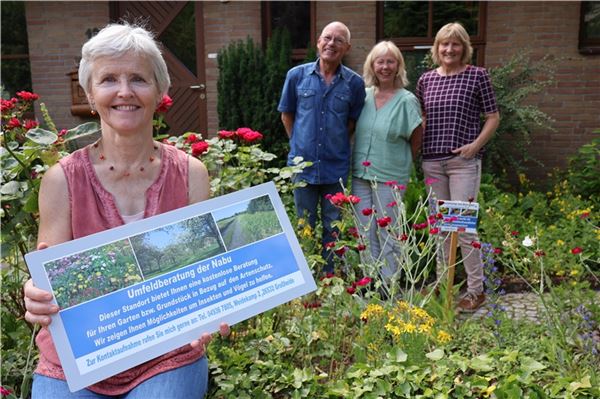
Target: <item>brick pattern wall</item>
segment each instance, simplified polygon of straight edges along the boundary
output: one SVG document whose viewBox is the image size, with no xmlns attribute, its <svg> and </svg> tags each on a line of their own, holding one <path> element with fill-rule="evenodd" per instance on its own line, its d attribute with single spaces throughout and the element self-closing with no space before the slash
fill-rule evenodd
<svg viewBox="0 0 600 399">
<path fill-rule="evenodd" d="M 26 11 L 33 90 L 41 96 L 40 102 L 44 102 L 58 129 L 71 128 L 85 121 L 81 118 L 72 116 L 70 110 L 71 104 L 70 77 L 65 75 L 75 69 L 79 60 L 83 43 L 88 40 L 86 29 L 101 28 L 108 22 L 109 16 L 107 3 L 99 2 L 26 2 Z M 39 107 L 36 111 L 36 116 L 40 119 Z"/>
<path fill-rule="evenodd" d="M 345 65 L 349 67 L 358 73 L 362 75 L 363 64 L 368 53 L 375 44 L 376 30 L 376 6 L 375 2 L 335 2 L 326 1 L 322 2 L 317 2 L 316 18 L 317 32 L 317 36 L 328 23 L 336 20 L 342 22 L 347 25 L 351 33 L 351 41 L 352 47 L 350 51 L 346 56 L 344 60 Z"/>
<path fill-rule="evenodd" d="M 548 54 L 556 65 L 556 80 L 544 95 L 540 95 L 530 100 L 557 121 L 553 125 L 555 132 L 541 131 L 534 132 L 530 148 L 533 155 L 543 162 L 545 166 L 530 165 L 530 177 L 543 179 L 552 168 L 565 166 L 567 157 L 576 152 L 579 147 L 591 141 L 593 130 L 600 128 L 600 56 L 582 55 L 578 53 L 578 43 L 580 8 L 579 2 L 488 2 L 486 61 L 488 67 L 500 65 L 512 55 L 529 49 L 532 59 L 539 59 Z"/>
</svg>

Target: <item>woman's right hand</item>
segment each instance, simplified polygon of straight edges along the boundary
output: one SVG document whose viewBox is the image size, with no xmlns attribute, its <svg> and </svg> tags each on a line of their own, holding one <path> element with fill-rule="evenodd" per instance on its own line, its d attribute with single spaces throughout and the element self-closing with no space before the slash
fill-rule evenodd
<svg viewBox="0 0 600 399">
<path fill-rule="evenodd" d="M 39 324 L 43 326 L 48 326 L 51 322 L 51 317 L 49 316 L 58 312 L 59 308 L 56 304 L 52 303 L 53 296 L 50 292 L 43 290 L 34 286 L 33 282 L 30 278 L 24 285 L 24 298 L 26 310 L 25 319 L 32 324 Z M 49 247 L 44 243 L 39 243 L 37 249 L 40 250 Z"/>
</svg>

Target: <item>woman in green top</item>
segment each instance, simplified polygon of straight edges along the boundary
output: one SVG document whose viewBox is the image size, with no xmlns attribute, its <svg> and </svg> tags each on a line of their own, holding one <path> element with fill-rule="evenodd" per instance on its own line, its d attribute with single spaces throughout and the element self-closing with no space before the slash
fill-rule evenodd
<svg viewBox="0 0 600 399">
<path fill-rule="evenodd" d="M 406 76 L 405 65 L 401 52 L 392 42 L 382 41 L 373 47 L 366 59 L 364 66 L 364 77 L 367 87 L 365 104 L 356 125 L 354 148 L 353 150 L 352 187 L 353 194 L 362 198 L 357 208 L 357 215 L 361 224 L 358 231 L 369 238 L 371 260 L 380 265 L 380 274 L 384 282 L 389 282 L 399 272 L 399 248 L 396 242 L 397 238 L 389 235 L 388 229 L 396 219 L 397 206 L 395 202 L 399 200 L 409 180 L 413 159 L 417 154 L 422 143 L 421 111 L 418 101 L 415 96 L 404 88 L 408 82 Z"/>
</svg>

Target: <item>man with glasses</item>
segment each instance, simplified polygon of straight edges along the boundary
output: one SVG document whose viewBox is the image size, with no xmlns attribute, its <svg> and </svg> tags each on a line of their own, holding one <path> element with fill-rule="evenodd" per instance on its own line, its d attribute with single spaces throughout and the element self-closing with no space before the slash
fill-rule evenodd
<svg viewBox="0 0 600 399">
<path fill-rule="evenodd" d="M 316 61 L 294 67 L 288 72 L 278 107 L 285 129 L 290 140 L 290 151 L 288 157 L 288 165 L 292 165 L 294 158 L 300 157 L 313 163 L 295 178 L 300 181 L 304 181 L 306 185 L 295 190 L 294 197 L 298 217 L 306 220 L 312 228 L 315 228 L 319 206 L 323 230 L 323 256 L 327 263 L 323 270 L 326 274 L 334 271 L 333 255 L 329 243 L 333 243 L 337 234 L 336 228 L 331 223 L 340 219 L 339 209 L 332 205 L 326 196 L 342 191 L 347 179 L 351 159 L 350 139 L 364 103 L 365 97 L 364 81 L 359 75 L 342 64 L 343 57 L 351 49 L 350 32 L 347 26 L 340 22 L 331 22 L 323 30 L 318 39 L 317 46 L 319 57 Z"/>
</svg>

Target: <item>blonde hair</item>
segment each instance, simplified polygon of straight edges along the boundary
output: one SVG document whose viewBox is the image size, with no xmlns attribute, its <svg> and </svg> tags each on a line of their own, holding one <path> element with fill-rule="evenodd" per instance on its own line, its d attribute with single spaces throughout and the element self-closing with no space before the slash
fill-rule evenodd
<svg viewBox="0 0 600 399">
<path fill-rule="evenodd" d="M 398 70 L 395 77 L 394 83 L 394 87 L 399 88 L 405 87 L 409 82 L 407 78 L 407 74 L 405 68 L 405 63 L 401 52 L 393 42 L 389 41 L 382 41 L 374 46 L 367 56 L 363 68 L 363 77 L 365 81 L 365 85 L 368 87 L 373 86 L 379 86 L 379 82 L 375 74 L 373 66 L 375 59 L 389 53 L 398 61 Z"/>
<path fill-rule="evenodd" d="M 462 64 L 466 64 L 470 62 L 472 57 L 473 51 L 470 41 L 469 35 L 463 26 L 457 22 L 453 22 L 445 25 L 437 32 L 433 46 L 431 49 L 432 60 L 438 65 L 440 64 L 438 53 L 440 43 L 448 39 L 456 39 L 460 41 L 463 46 L 463 52 L 461 62 Z"/>
</svg>

